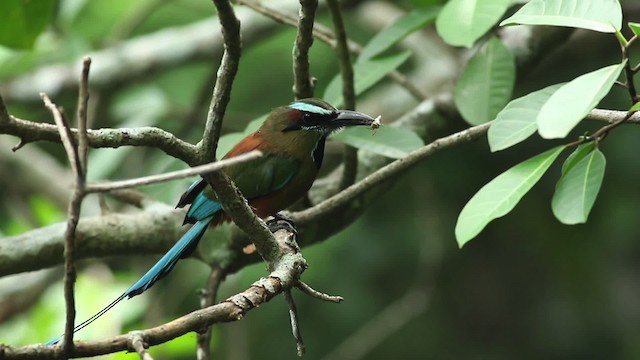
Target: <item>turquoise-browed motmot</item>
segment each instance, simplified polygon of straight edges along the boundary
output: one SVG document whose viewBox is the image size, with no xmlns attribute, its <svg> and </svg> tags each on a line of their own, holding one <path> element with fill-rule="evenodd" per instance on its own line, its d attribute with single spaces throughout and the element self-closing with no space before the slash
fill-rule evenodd
<svg viewBox="0 0 640 360">
<path fill-rule="evenodd" d="M 288 105 L 274 109 L 259 129 L 239 142 L 224 158 L 230 158 L 256 149 L 262 152 L 263 156 L 256 160 L 231 166 L 224 170 L 233 181 L 259 217 L 265 218 L 275 214 L 291 205 L 308 191 L 315 179 L 322 162 L 326 137 L 342 127 L 361 125 L 372 125 L 375 120 L 369 116 L 353 111 L 336 109 L 325 101 L 311 98 L 296 101 Z M 199 179 L 190 186 L 178 201 L 177 208 L 190 205 L 183 223 L 194 224 L 153 267 L 119 297 L 95 315 L 75 327 L 74 332 L 85 327 L 105 313 L 122 300 L 140 294 L 151 287 L 154 283 L 169 273 L 178 260 L 191 254 L 209 225 L 219 223 L 223 220 L 224 212 L 213 191 L 203 179 Z M 55 344 L 61 338 L 56 338 L 48 343 Z"/>
</svg>

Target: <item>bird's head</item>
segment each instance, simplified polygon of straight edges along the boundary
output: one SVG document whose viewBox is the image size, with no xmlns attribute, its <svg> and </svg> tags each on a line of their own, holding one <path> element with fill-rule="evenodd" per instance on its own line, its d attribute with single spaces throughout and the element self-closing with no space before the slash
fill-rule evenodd
<svg viewBox="0 0 640 360">
<path fill-rule="evenodd" d="M 326 136 L 339 129 L 344 127 L 360 125 L 370 126 L 376 120 L 365 114 L 359 112 L 347 110 L 338 110 L 328 103 L 322 100 L 315 98 L 309 98 L 296 101 L 290 104 L 274 110 L 269 120 L 276 129 L 282 132 L 286 132 L 303 131 L 316 133 L 321 136 Z"/>
</svg>

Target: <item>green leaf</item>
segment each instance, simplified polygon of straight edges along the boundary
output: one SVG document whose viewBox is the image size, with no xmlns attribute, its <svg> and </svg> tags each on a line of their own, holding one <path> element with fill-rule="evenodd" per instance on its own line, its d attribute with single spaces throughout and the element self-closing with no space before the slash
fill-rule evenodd
<svg viewBox="0 0 640 360">
<path fill-rule="evenodd" d="M 406 61 L 410 57 L 411 52 L 408 51 L 382 58 L 373 59 L 361 62 L 354 63 L 355 85 L 356 96 L 367 90 L 376 84 L 390 72 L 394 70 Z M 339 74 L 329 83 L 326 89 L 323 98 L 334 106 L 339 107 L 343 104 L 342 91 L 342 79 Z"/>
<path fill-rule="evenodd" d="M 399 18 L 392 24 L 376 34 L 367 44 L 364 48 L 358 59 L 359 62 L 372 58 L 393 46 L 403 39 L 408 35 L 434 21 L 441 7 L 433 6 L 431 7 L 416 9 Z"/>
<path fill-rule="evenodd" d="M 640 36 L 640 23 L 629 22 L 628 25 L 629 27 L 636 36 Z"/>
<path fill-rule="evenodd" d="M 32 47 L 35 41 L 51 20 L 54 10 L 56 1 L 52 0 L 35 0 L 31 1 L 21 0 L 2 0 L 0 3 L 0 13 L 2 17 L 2 21 L 0 21 L 0 45 L 13 48 L 22 49 L 28 49 Z"/>
<path fill-rule="evenodd" d="M 640 102 L 638 102 L 634 104 L 634 105 L 627 111 L 632 112 L 640 110 Z"/>
<path fill-rule="evenodd" d="M 482 124 L 493 119 L 510 99 L 515 79 L 515 65 L 513 56 L 498 38 L 493 37 L 474 56 L 465 67 L 456 86 L 454 97 L 455 103 L 464 119 L 472 125 Z"/>
<path fill-rule="evenodd" d="M 609 91 L 618 77 L 626 62 L 617 65 L 613 65 L 585 74 L 564 85 L 554 93 L 542 107 L 537 117 L 538 131 L 543 138 L 563 138 L 592 110 Z"/>
<path fill-rule="evenodd" d="M 616 0 L 531 0 L 513 15 L 500 23 L 501 26 L 518 24 L 535 25 L 546 25 L 582 28 L 602 32 L 612 33 L 621 29 L 622 19 L 622 11 L 620 3 Z"/>
<path fill-rule="evenodd" d="M 579 162 L 593 150 L 595 145 L 592 141 L 591 143 L 587 143 L 579 145 L 577 149 L 568 156 L 563 165 L 561 173 L 563 175 L 567 173 L 570 170 Z"/>
<path fill-rule="evenodd" d="M 407 129 L 390 126 L 384 126 L 372 133 L 371 129 L 364 127 L 357 127 L 346 129 L 332 137 L 332 138 L 352 146 L 395 159 L 403 158 L 409 153 L 423 146 L 424 144 L 421 138 L 413 131 Z"/>
<path fill-rule="evenodd" d="M 524 140 L 536 132 L 537 128 L 536 119 L 541 107 L 549 98 L 562 84 L 555 84 L 529 94 L 511 101 L 497 116 L 495 121 L 488 130 L 488 140 L 492 152 L 499 151 L 514 145 Z"/>
<path fill-rule="evenodd" d="M 479 234 L 490 221 L 503 216 L 510 212 L 525 194 L 534 186 L 565 147 L 559 146 L 531 158 L 511 168 L 495 178 L 479 190 L 464 207 L 459 216 L 455 230 L 455 234 L 460 247 Z"/>
<path fill-rule="evenodd" d="M 595 202 L 596 198 L 601 186 L 604 175 L 606 162 L 604 155 L 599 149 L 595 149 L 572 166 L 568 166 L 568 170 L 561 176 L 556 186 L 556 190 L 552 200 L 552 209 L 554 214 L 558 220 L 565 224 L 576 224 L 586 222 L 589 214 Z M 567 161 L 572 160 L 568 157 Z"/>
<path fill-rule="evenodd" d="M 470 47 L 494 25 L 511 5 L 511 0 L 450 0 L 445 5 L 436 20 L 436 29 L 445 42 L 453 46 L 461 46 Z"/>
</svg>

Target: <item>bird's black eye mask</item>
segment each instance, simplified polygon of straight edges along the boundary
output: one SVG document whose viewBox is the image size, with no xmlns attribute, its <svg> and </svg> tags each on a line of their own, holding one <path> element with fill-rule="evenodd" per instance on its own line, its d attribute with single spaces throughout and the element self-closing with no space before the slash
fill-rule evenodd
<svg viewBox="0 0 640 360">
<path fill-rule="evenodd" d="M 291 109 L 290 116 L 290 122 L 288 126 L 281 131 L 286 132 L 296 130 L 313 130 L 325 133 L 329 129 L 325 129 L 331 120 L 336 117 L 336 111 L 311 104 L 303 102 L 296 102 L 287 106 Z"/>
<path fill-rule="evenodd" d="M 297 115 L 295 120 L 292 120 L 288 126 L 281 131 L 286 132 L 296 130 L 314 130 L 322 132 L 325 132 L 325 130 L 329 130 L 328 123 L 336 116 L 332 115 L 321 115 L 302 112 L 295 111 L 301 114 Z"/>
</svg>

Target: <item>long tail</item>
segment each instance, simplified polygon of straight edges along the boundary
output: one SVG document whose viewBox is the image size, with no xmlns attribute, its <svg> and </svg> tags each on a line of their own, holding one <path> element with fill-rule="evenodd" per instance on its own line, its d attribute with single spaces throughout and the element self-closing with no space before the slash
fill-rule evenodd
<svg viewBox="0 0 640 360">
<path fill-rule="evenodd" d="M 74 333 L 84 328 L 100 317 L 125 298 L 131 298 L 142 293 L 151 287 L 157 281 L 169 273 L 180 258 L 184 257 L 191 253 L 206 230 L 209 224 L 213 220 L 211 216 L 195 223 L 162 258 L 135 283 L 120 296 L 93 316 L 74 327 Z M 47 345 L 53 345 L 60 341 L 63 335 L 61 335 L 47 342 Z"/>
</svg>

